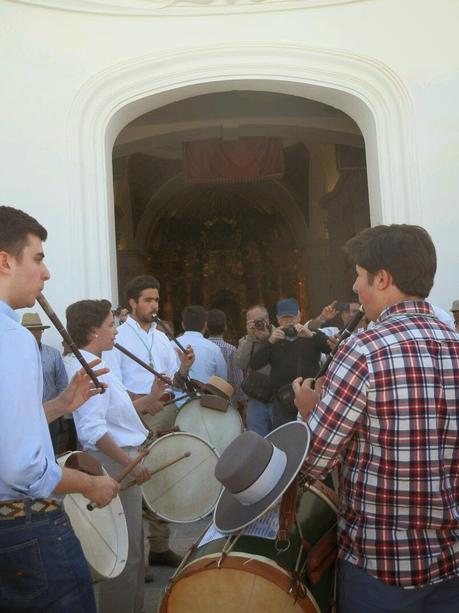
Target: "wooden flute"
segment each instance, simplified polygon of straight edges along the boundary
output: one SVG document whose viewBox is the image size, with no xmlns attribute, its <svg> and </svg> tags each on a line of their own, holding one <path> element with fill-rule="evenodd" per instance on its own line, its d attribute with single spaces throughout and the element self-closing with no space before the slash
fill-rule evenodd
<svg viewBox="0 0 459 613">
<path fill-rule="evenodd" d="M 40 291 L 36 299 L 65 342 L 69 347 L 82 366 L 85 371 L 91 379 L 96 387 L 101 389 L 100 393 L 104 393 L 105 388 L 101 382 L 97 378 L 94 372 L 90 367 L 73 340 L 46 299 Z"/>
</svg>

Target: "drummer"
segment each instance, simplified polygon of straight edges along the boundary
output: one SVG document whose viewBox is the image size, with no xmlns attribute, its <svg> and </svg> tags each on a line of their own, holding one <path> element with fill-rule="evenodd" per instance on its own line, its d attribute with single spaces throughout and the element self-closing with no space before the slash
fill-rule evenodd
<svg viewBox="0 0 459 613">
<path fill-rule="evenodd" d="M 164 391 L 165 383 L 156 378 L 149 393 L 133 402 L 122 384 L 113 373 L 109 373 L 103 379 L 109 386 L 104 394 L 90 399 L 74 414 L 75 423 L 79 440 L 84 450 L 94 455 L 111 475 L 118 473 L 138 454 L 138 448 L 146 439 L 148 432 L 142 423 L 138 413 L 154 414 L 163 407 L 159 399 Z M 118 577 L 104 582 L 99 586 L 99 613 L 140 613 L 143 607 L 144 591 L 144 565 L 142 499 L 140 488 L 133 487 L 120 494 L 126 518 L 129 542 L 128 560 L 125 569 Z M 101 356 L 102 352 L 111 350 L 117 333 L 110 302 L 106 300 L 82 300 L 69 306 L 66 310 L 68 331 L 86 359 L 90 360 Z M 149 478 L 148 470 L 139 464 L 132 471 L 132 475 L 140 485 Z M 78 362 L 74 359 L 66 361 L 66 367 L 69 377 L 78 369 Z"/>
<path fill-rule="evenodd" d="M 175 352 L 166 336 L 153 321 L 158 312 L 160 296 L 160 283 L 154 276 L 142 275 L 133 278 L 127 285 L 125 290 L 129 313 L 126 322 L 119 327 L 117 342 L 149 365 L 172 378 L 180 385 L 187 376 L 195 358 L 191 346 L 186 346 L 186 353 Z M 150 390 L 154 378 L 152 374 L 122 353 L 117 348 L 104 357 L 112 371 L 116 373 L 134 399 L 146 393 Z M 169 548 L 170 530 L 167 523 L 158 518 L 150 521 L 149 534 L 149 565 L 178 566 L 182 558 Z M 168 403 L 149 423 L 150 428 L 158 430 L 166 430 L 173 427 L 178 412 L 175 403 Z"/>
<path fill-rule="evenodd" d="M 79 406 L 90 394 L 98 392 L 88 377 L 76 367 L 76 375 L 61 395 L 42 406 L 43 381 L 40 355 L 36 341 L 27 329 L 21 326 L 14 309 L 33 306 L 49 275 L 44 259 L 42 242 L 47 239 L 47 232 L 33 217 L 12 207 L 0 206 L 0 361 L 1 365 L 0 396 L 0 610 L 55 611 L 95 613 L 96 607 L 89 570 L 80 544 L 62 508 L 62 494 L 79 492 L 99 506 L 107 505 L 118 492 L 118 485 L 109 477 L 94 477 L 70 468 L 61 468 L 55 463 L 48 423 Z"/>
</svg>

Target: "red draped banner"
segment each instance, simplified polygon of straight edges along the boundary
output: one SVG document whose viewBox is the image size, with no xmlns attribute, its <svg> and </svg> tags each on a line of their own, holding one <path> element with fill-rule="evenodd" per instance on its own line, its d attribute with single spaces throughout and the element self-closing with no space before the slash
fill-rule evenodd
<svg viewBox="0 0 459 613">
<path fill-rule="evenodd" d="M 252 181 L 282 177 L 284 173 L 282 142 L 280 138 L 268 137 L 250 137 L 232 141 L 225 141 L 221 139 L 211 139 L 184 143 L 183 148 L 184 169 L 185 181 L 192 183 L 231 182 Z"/>
</svg>

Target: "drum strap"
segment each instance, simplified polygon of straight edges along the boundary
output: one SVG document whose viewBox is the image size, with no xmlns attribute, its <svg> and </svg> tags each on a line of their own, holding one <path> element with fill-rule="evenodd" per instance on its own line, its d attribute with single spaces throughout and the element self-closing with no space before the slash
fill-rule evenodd
<svg viewBox="0 0 459 613">
<path fill-rule="evenodd" d="M 277 543 L 287 543 L 289 540 L 289 531 L 291 526 L 295 523 L 298 492 L 298 479 L 295 478 L 282 497 L 279 513 L 279 527 L 276 540 Z"/>
<path fill-rule="evenodd" d="M 312 585 L 317 584 L 327 569 L 336 561 L 338 548 L 337 543 L 336 524 L 334 524 L 319 540 L 308 552 L 306 566 L 305 570 L 307 577 Z"/>
</svg>

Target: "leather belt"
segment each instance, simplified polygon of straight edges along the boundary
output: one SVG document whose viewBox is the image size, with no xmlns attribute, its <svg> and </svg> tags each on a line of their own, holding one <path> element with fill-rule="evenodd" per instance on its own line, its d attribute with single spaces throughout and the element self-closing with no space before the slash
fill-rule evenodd
<svg viewBox="0 0 459 613">
<path fill-rule="evenodd" d="M 18 518 L 25 517 L 29 514 L 39 514 L 46 513 L 61 509 L 61 504 L 58 502 L 51 499 L 41 498 L 39 499 L 33 499 L 5 501 L 0 501 L 0 520 L 13 520 Z"/>
</svg>

